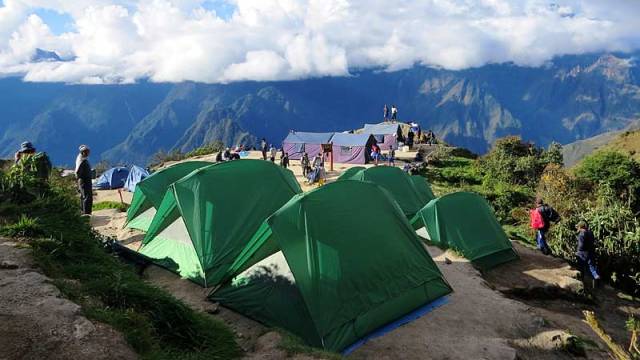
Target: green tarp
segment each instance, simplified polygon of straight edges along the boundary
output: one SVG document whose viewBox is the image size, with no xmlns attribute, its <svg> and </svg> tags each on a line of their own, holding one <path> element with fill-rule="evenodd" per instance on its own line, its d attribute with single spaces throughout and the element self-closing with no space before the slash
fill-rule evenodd
<svg viewBox="0 0 640 360">
<path fill-rule="evenodd" d="M 428 233 L 431 242 L 441 247 L 451 247 L 460 253 L 481 269 L 487 269 L 512 260 L 518 259 L 507 236 L 494 215 L 493 211 L 484 198 L 477 194 L 466 192 L 459 192 L 449 194 L 429 202 L 411 221 L 415 230 L 425 227 Z"/>
<path fill-rule="evenodd" d="M 188 161 L 179 163 L 158 171 L 138 183 L 135 189 L 131 205 L 127 212 L 127 219 L 126 226 L 129 228 L 147 231 L 150 224 L 168 188 L 171 184 L 187 175 L 197 169 L 214 164 L 213 163 L 202 161 Z"/>
<path fill-rule="evenodd" d="M 210 299 L 266 324 L 286 329 L 304 339 L 309 345 L 335 351 L 341 350 L 378 328 L 393 321 L 430 302 L 452 291 L 401 210 L 388 192 L 373 183 L 346 180 L 328 184 L 305 194 L 297 195 L 267 220 L 236 260 L 230 270 L 235 276 L 232 282 L 214 293 Z M 362 210 L 376 208 L 375 212 Z"/>
<path fill-rule="evenodd" d="M 301 190 L 292 172 L 267 161 L 257 160 L 236 160 L 208 166 L 195 171 L 170 185 L 147 232 L 140 253 L 153 259 L 156 263 L 178 273 L 183 277 L 190 279 L 206 287 L 216 285 L 222 280 L 230 265 L 260 227 L 264 220 L 272 214 Z"/>
<path fill-rule="evenodd" d="M 434 196 L 425 178 L 417 176 L 411 176 L 397 167 L 385 166 L 377 166 L 366 168 L 353 168 L 358 170 L 351 169 L 338 178 L 339 181 L 344 180 L 355 180 L 372 182 L 382 187 L 391 193 L 393 197 L 398 203 L 404 214 L 409 218 L 413 217 L 421 208 L 434 198 Z"/>
</svg>

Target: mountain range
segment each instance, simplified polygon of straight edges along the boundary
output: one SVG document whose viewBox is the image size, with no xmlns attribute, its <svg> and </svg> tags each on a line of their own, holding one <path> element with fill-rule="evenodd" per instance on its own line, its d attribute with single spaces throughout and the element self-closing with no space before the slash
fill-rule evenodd
<svg viewBox="0 0 640 360">
<path fill-rule="evenodd" d="M 279 82 L 241 82 L 226 84 L 177 83 L 178 84 L 142 82 L 125 85 L 72 85 L 56 83 L 28 83 L 14 77 L 0 79 L 0 155 L 10 157 L 22 141 L 29 140 L 39 149 L 47 151 L 56 164 L 72 164 L 79 144 L 87 144 L 92 148 L 94 160 L 103 159 L 113 163 L 145 163 L 160 149 L 187 151 L 213 140 L 221 140 L 228 145 L 243 144 L 251 146 L 264 136 L 277 146 L 291 129 L 302 131 L 341 131 L 359 128 L 365 123 L 381 122 L 383 104 L 397 104 L 400 121 L 416 121 L 450 143 L 484 154 L 496 138 L 508 135 L 521 135 L 524 139 L 545 146 L 553 141 L 567 143 L 630 127 L 640 121 L 640 67 L 635 60 L 640 53 L 624 54 L 605 53 L 559 57 L 540 67 L 524 67 L 511 64 L 495 64 L 459 71 L 453 71 L 416 66 L 410 69 L 393 72 L 374 70 L 354 71 L 350 77 L 331 77 Z"/>
</svg>

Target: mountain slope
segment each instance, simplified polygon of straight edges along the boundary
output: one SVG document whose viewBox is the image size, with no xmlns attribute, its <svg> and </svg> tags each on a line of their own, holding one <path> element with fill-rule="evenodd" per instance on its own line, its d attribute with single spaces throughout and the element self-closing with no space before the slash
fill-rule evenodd
<svg viewBox="0 0 640 360">
<path fill-rule="evenodd" d="M 529 68 L 509 64 L 491 65 L 460 71 L 450 71 L 420 67 L 396 72 L 360 71 L 349 77 L 324 78 L 277 82 L 242 82 L 223 85 L 190 83 L 170 84 L 141 84 L 117 86 L 68 86 L 60 84 L 27 84 L 14 79 L 0 79 L 0 88 L 6 96 L 0 99 L 0 154 L 10 155 L 21 141 L 28 139 L 50 152 L 57 163 L 71 163 L 78 143 L 92 144 L 95 154 L 114 163 L 131 162 L 144 163 L 158 150 L 190 150 L 208 141 L 221 140 L 230 145 L 237 143 L 255 145 L 256 139 L 264 137 L 277 146 L 291 129 L 306 131 L 340 131 L 360 128 L 362 124 L 381 121 L 383 104 L 397 104 L 401 121 L 417 121 L 451 143 L 483 154 L 496 138 L 514 134 L 542 145 L 555 141 L 569 143 L 611 131 L 623 130 L 640 119 L 640 67 L 632 60 L 637 54 L 591 54 L 558 58 L 543 67 Z"/>
</svg>

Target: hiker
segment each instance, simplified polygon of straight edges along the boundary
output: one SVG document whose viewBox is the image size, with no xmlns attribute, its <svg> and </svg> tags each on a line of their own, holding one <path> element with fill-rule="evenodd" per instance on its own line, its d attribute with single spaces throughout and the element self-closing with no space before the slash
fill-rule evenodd
<svg viewBox="0 0 640 360">
<path fill-rule="evenodd" d="M 307 176 L 308 182 L 310 184 L 321 181 L 324 175 L 324 157 L 322 153 L 318 153 L 314 158 L 312 163 L 313 169 L 309 172 Z"/>
<path fill-rule="evenodd" d="M 310 161 L 307 153 L 305 152 L 304 152 L 301 159 L 301 165 L 302 169 L 303 177 L 307 177 L 307 176 L 311 170 Z"/>
<path fill-rule="evenodd" d="M 384 116 L 384 120 L 385 122 L 388 121 L 389 115 L 389 109 L 387 105 L 388 104 L 384 104 L 383 111 Z"/>
<path fill-rule="evenodd" d="M 23 156 L 26 155 L 32 155 L 36 153 L 36 149 L 33 146 L 31 142 L 26 141 L 21 144 L 21 145 L 20 149 L 14 154 L 14 157 L 15 163 L 18 163 Z"/>
<path fill-rule="evenodd" d="M 92 175 L 91 167 L 88 159 L 90 152 L 89 146 L 84 145 L 79 146 L 79 153 L 76 159 L 76 166 L 75 170 L 78 186 L 81 196 L 81 206 L 83 215 L 91 215 L 93 202 Z"/>
<path fill-rule="evenodd" d="M 223 161 L 227 161 L 231 160 L 231 154 L 230 149 L 231 148 L 227 147 L 224 152 L 222 157 L 223 159 Z"/>
<path fill-rule="evenodd" d="M 600 278 L 595 263 L 595 237 L 585 221 L 580 221 L 577 225 L 578 234 L 577 237 L 577 249 L 576 253 L 577 261 L 583 282 L 585 278 L 585 274 L 589 272 L 596 283 Z"/>
<path fill-rule="evenodd" d="M 270 147 L 270 159 L 274 164 L 276 157 L 277 153 L 277 149 L 272 145 Z"/>
<path fill-rule="evenodd" d="M 434 145 L 435 143 L 435 136 L 432 130 L 429 130 L 427 134 L 427 144 L 430 145 Z"/>
<path fill-rule="evenodd" d="M 289 164 L 289 157 L 288 153 L 284 153 L 284 154 L 281 158 L 281 166 L 285 168 L 285 169 L 288 168 Z"/>
<path fill-rule="evenodd" d="M 391 119 L 395 121 L 396 119 L 397 121 L 397 116 L 398 110 L 396 106 L 397 105 L 392 105 L 391 110 Z"/>
<path fill-rule="evenodd" d="M 372 146 L 372 150 L 371 155 L 372 159 L 374 160 L 375 166 L 378 166 L 380 157 L 380 149 L 378 145 L 377 144 L 373 144 Z"/>
<path fill-rule="evenodd" d="M 263 160 L 267 161 L 267 143 L 265 138 L 262 138 L 261 143 L 261 150 L 263 158 Z"/>
<path fill-rule="evenodd" d="M 547 255 L 551 254 L 551 250 L 548 246 L 546 239 L 546 235 L 550 228 L 551 222 L 555 222 L 559 221 L 559 215 L 555 209 L 544 203 L 544 202 L 541 198 L 537 198 L 535 204 L 536 207 L 530 211 L 530 227 L 536 231 L 536 240 L 538 249 L 544 254 Z"/>
<path fill-rule="evenodd" d="M 395 166 L 395 150 L 392 144 L 389 146 L 388 161 L 388 165 L 391 166 Z"/>
<path fill-rule="evenodd" d="M 223 160 L 223 151 L 219 151 L 216 156 L 215 161 L 218 162 L 222 162 Z"/>
</svg>

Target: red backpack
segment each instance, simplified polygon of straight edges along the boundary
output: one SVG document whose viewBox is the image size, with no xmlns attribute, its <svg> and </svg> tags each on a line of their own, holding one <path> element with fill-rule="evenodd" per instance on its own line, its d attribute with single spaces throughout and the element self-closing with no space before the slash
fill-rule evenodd
<svg viewBox="0 0 640 360">
<path fill-rule="evenodd" d="M 541 213 L 536 209 L 531 209 L 529 213 L 530 215 L 530 225 L 532 229 L 539 229 L 544 228 L 545 225 L 543 217 Z"/>
</svg>

